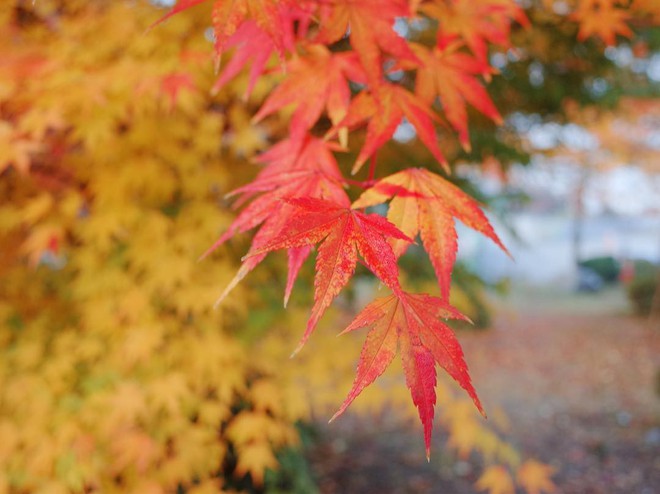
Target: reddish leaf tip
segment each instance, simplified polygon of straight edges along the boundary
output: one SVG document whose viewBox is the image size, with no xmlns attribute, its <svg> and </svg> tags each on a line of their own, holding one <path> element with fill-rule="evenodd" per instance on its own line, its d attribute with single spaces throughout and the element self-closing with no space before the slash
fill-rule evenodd
<svg viewBox="0 0 660 494">
<path fill-rule="evenodd" d="M 225 289 L 215 302 L 213 306 L 213 310 L 217 310 L 221 304 L 237 284 L 239 282 L 234 279 Z"/>
<path fill-rule="evenodd" d="M 446 160 L 442 160 L 440 163 L 441 166 L 444 171 L 449 175 L 451 175 L 451 169 L 447 161 Z"/>
<path fill-rule="evenodd" d="M 197 260 L 197 262 L 200 262 L 204 260 L 215 250 L 216 246 L 212 246 L 212 247 L 206 250 Z"/>
<path fill-rule="evenodd" d="M 291 359 L 293 358 L 300 352 L 304 345 L 306 340 L 303 338 L 298 344 L 289 357 Z"/>
</svg>

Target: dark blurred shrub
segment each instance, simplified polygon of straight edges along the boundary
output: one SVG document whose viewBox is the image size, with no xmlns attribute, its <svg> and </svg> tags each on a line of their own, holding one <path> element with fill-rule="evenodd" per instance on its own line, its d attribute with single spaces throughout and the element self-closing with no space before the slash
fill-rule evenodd
<svg viewBox="0 0 660 494">
<path fill-rule="evenodd" d="M 635 261 L 635 275 L 633 279 L 627 287 L 627 295 L 636 313 L 645 316 L 649 315 L 651 311 L 654 296 L 658 287 L 658 267 L 647 261 Z"/>
<path fill-rule="evenodd" d="M 598 257 L 584 260 L 579 262 L 578 264 L 580 268 L 587 269 L 596 274 L 606 283 L 615 283 L 618 279 L 621 268 L 619 261 L 610 256 L 605 257 Z"/>
</svg>

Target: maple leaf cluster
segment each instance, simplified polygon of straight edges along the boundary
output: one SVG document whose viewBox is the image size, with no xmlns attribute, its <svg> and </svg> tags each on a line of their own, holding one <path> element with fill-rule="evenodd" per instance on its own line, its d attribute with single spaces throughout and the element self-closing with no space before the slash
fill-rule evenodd
<svg viewBox="0 0 660 494">
<path fill-rule="evenodd" d="M 437 126 L 453 129 L 465 151 L 470 149 L 467 109 L 470 105 L 498 125 L 502 120 L 483 84 L 497 71 L 489 65 L 489 46 L 509 47 L 512 27 L 530 24 L 515 0 L 245 0 L 227 1 L 181 0 L 159 22 L 201 3 L 210 4 L 217 62 L 230 50 L 232 54 L 216 80 L 215 91 L 249 66 L 246 99 L 259 79 L 269 72 L 269 60 L 276 57 L 283 74 L 281 81 L 267 96 L 252 119 L 255 124 L 277 113 L 289 114 L 287 137 L 256 158 L 264 167 L 255 180 L 231 193 L 240 197 L 236 205 L 247 205 L 206 255 L 238 233 L 258 228 L 240 269 L 219 298 L 218 303 L 273 250 L 287 250 L 289 272 L 283 300 L 286 306 L 298 273 L 313 248 L 317 248 L 312 311 L 296 354 L 310 337 L 323 314 L 353 276 L 359 259 L 393 294 L 366 307 L 347 330 L 371 326 L 359 363 L 355 383 L 340 411 L 383 372 L 398 350 L 408 386 L 422 422 L 428 456 L 435 403 L 436 365 L 442 367 L 469 393 L 478 409 L 484 413 L 470 380 L 462 351 L 451 330 L 440 319 L 464 317 L 449 305 L 451 278 L 457 250 L 456 219 L 484 235 L 507 252 L 478 203 L 438 172 L 401 166 L 403 171 L 384 177 L 377 177 L 378 154 L 405 122 L 448 175 L 451 171 L 438 140 Z M 617 34 L 629 36 L 628 15 L 614 0 L 580 0 L 570 16 L 580 24 L 578 39 L 596 35 L 610 45 Z M 397 262 L 418 235 L 433 267 L 441 297 L 408 293 L 400 283 Z M 369 162 L 367 180 L 357 181 L 347 178 L 338 164 L 337 153 L 354 150 L 353 135 L 364 136 L 350 171 L 354 176 Z M 390 201 L 386 219 L 364 209 Z M 364 191 L 353 203 L 346 190 L 355 185 Z M 436 32 L 430 43 L 418 35 L 421 30 Z M 608 16 L 603 24 L 596 16 Z"/>
<path fill-rule="evenodd" d="M 218 303 L 273 250 L 287 250 L 289 273 L 285 291 L 285 306 L 303 262 L 316 247 L 314 301 L 307 327 L 295 352 L 299 351 L 315 329 L 321 317 L 354 274 L 359 259 L 393 294 L 368 305 L 346 330 L 371 327 L 358 366 L 357 377 L 339 415 L 362 390 L 383 372 L 399 351 L 407 383 L 424 428 L 428 456 L 435 405 L 436 367 L 440 366 L 468 392 L 478 409 L 484 413 L 471 382 L 459 343 L 443 318 L 466 319 L 449 304 L 451 274 L 457 251 L 455 219 L 480 232 L 505 250 L 478 203 L 439 173 L 426 169 L 407 169 L 381 179 L 376 176 L 378 152 L 387 145 L 402 122 L 407 121 L 446 173 L 450 171 L 438 140 L 437 126 L 454 128 L 463 147 L 470 149 L 466 108 L 469 104 L 497 123 L 502 119 L 482 84 L 493 72 L 485 56 L 490 43 L 506 47 L 513 22 L 527 23 L 522 11 L 513 0 L 449 1 L 366 0 L 300 1 L 243 0 L 211 3 L 216 58 L 220 60 L 227 50 L 233 52 L 214 85 L 216 90 L 248 66 L 250 71 L 246 97 L 268 70 L 269 57 L 277 58 L 284 75 L 253 117 L 255 123 L 282 111 L 289 111 L 288 136 L 256 158 L 264 167 L 253 181 L 229 194 L 240 197 L 236 204 L 245 206 L 233 223 L 205 255 L 236 234 L 258 228 L 240 269 L 221 296 Z M 441 297 L 407 292 L 401 284 L 397 262 L 419 234 L 437 276 Z M 350 151 L 349 140 L 360 131 L 365 137 L 350 170 L 354 176 L 369 162 L 368 177 L 363 181 L 349 180 L 337 162 L 338 153 Z M 437 24 L 436 37 L 430 46 L 413 40 L 415 22 Z M 162 20 L 203 2 L 182 0 Z M 364 209 L 390 201 L 387 219 Z M 352 184 L 364 190 L 353 203 L 347 191 Z M 402 82 L 402 74 L 415 83 L 409 86 Z"/>
</svg>

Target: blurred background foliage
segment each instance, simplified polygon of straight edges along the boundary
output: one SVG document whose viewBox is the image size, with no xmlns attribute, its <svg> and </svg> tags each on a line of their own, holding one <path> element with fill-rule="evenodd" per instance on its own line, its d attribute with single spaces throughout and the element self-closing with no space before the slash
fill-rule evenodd
<svg viewBox="0 0 660 494">
<path fill-rule="evenodd" d="M 181 17 L 145 35 L 158 12 L 146 2 L 96 2 L 74 1 L 4 2 L 0 8 L 0 132 L 5 140 L 0 168 L 0 320 L 0 492 L 22 493 L 93 492 L 210 492 L 258 489 L 263 485 L 266 467 L 275 470 L 289 447 L 300 444 L 295 422 L 309 416 L 304 398 L 279 382 L 274 368 L 263 366 L 261 357 L 238 337 L 255 294 L 241 290 L 220 312 L 212 309 L 214 297 L 233 272 L 232 257 L 225 253 L 201 263 L 196 261 L 232 216 L 221 204 L 234 176 L 245 172 L 245 162 L 235 157 L 250 154 L 264 142 L 258 131 L 248 127 L 245 111 L 230 93 L 211 98 L 207 89 L 214 81 L 204 32 L 206 12 Z M 287 480 L 270 474 L 267 481 L 274 488 Z M 220 138 L 228 142 L 227 151 L 220 153 Z"/>
<path fill-rule="evenodd" d="M 162 12 L 146 1 L 16 0 L 0 4 L 0 411 L 0 493 L 133 492 L 137 493 L 314 492 L 314 482 L 301 449 L 310 436 L 304 423 L 328 417 L 352 382 L 359 345 L 350 335 L 338 339 L 330 328 L 340 327 L 379 288 L 369 281 L 359 281 L 338 303 L 303 353 L 293 360 L 286 359 L 304 325 L 311 295 L 311 265 L 296 287 L 292 306 L 285 313 L 279 304 L 285 278 L 283 258 L 273 255 L 216 311 L 211 306 L 247 248 L 247 239 L 237 240 L 202 262 L 196 260 L 233 218 L 223 195 L 257 173 L 248 159 L 285 131 L 285 119 L 251 125 L 250 115 L 274 82 L 268 78 L 258 83 L 250 101 L 242 101 L 247 76 L 242 75 L 216 95 L 208 93 L 214 79 L 206 30 L 209 8 L 193 9 L 144 34 Z M 576 44 L 576 28 L 532 2 L 528 15 L 539 28 L 514 32 L 517 48 L 492 55 L 502 62 L 490 88 L 502 115 L 523 111 L 565 121 L 567 100 L 607 107 L 632 90 L 648 95 L 653 91 L 602 53 L 599 39 Z M 464 457 L 476 450 L 487 462 L 521 467 L 520 454 L 502 439 L 507 420 L 493 420 L 487 428 L 448 382 L 439 382 L 438 396 L 443 404 L 440 419 L 449 431 L 449 443 Z M 495 160 L 502 166 L 529 161 L 529 150 L 513 126 L 496 127 L 473 114 L 471 152 L 464 151 L 444 137 L 446 153 L 453 163 Z M 491 315 L 483 290 L 503 288 L 485 284 L 466 265 L 456 266 L 453 302 L 483 328 Z M 415 417 L 396 366 L 352 406 L 357 413 L 379 411 L 385 401 Z M 379 156 L 383 175 L 399 166 L 404 156 L 407 166 L 427 166 L 428 154 L 413 141 L 398 140 Z M 411 285 L 432 286 L 427 259 L 412 252 L 403 259 Z M 631 49 L 641 55 L 656 49 L 660 41 L 657 29 L 645 29 Z M 480 197 L 497 205 L 497 197 Z"/>
</svg>

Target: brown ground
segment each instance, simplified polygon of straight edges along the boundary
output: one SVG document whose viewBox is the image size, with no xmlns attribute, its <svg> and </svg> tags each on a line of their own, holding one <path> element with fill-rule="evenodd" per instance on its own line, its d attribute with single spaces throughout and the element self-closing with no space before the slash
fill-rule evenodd
<svg viewBox="0 0 660 494">
<path fill-rule="evenodd" d="M 500 309 L 491 330 L 460 334 L 475 385 L 486 408 L 502 406 L 513 424 L 509 439 L 525 456 L 533 456 L 556 467 L 555 481 L 560 492 L 568 494 L 660 494 L 660 396 L 657 392 L 657 373 L 660 368 L 660 328 L 651 328 L 646 321 L 626 314 L 626 304 L 621 292 L 614 290 L 598 295 L 553 294 L 518 291 Z M 424 462 L 419 431 L 411 431 L 385 415 L 376 423 L 355 417 L 322 432 L 324 439 L 311 453 L 312 463 L 323 493 L 433 493 L 464 494 L 476 492 L 473 486 L 480 470 L 478 457 L 467 462 L 458 461 L 444 445 L 445 437 L 437 430 L 431 464 Z"/>
</svg>

